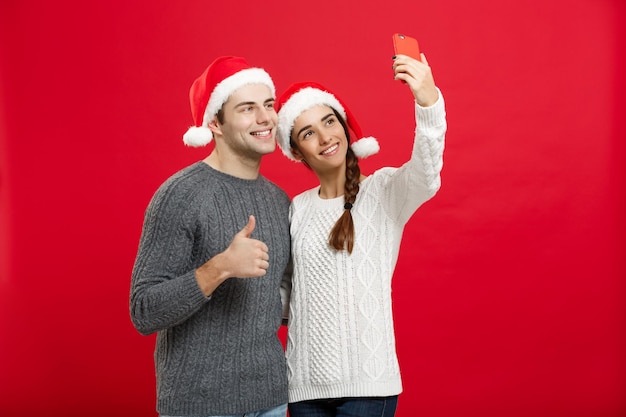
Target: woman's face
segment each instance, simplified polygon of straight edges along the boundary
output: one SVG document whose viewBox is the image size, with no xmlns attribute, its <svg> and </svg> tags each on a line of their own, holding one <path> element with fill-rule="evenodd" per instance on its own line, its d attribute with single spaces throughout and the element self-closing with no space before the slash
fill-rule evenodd
<svg viewBox="0 0 626 417">
<path fill-rule="evenodd" d="M 304 160 L 316 173 L 339 167 L 345 167 L 345 163 L 348 144 L 344 129 L 331 107 L 324 105 L 318 105 L 300 114 L 295 120 L 292 132 L 292 139 L 297 148 L 291 150 L 297 160 Z"/>
</svg>

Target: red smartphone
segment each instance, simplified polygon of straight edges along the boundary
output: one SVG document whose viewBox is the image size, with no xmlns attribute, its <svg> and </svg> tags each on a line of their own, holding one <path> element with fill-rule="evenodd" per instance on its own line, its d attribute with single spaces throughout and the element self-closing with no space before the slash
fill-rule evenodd
<svg viewBox="0 0 626 417">
<path fill-rule="evenodd" d="M 419 46 L 417 40 L 409 36 L 397 33 L 393 35 L 394 50 L 396 55 L 400 54 L 409 56 L 418 60 L 421 61 Z"/>
</svg>

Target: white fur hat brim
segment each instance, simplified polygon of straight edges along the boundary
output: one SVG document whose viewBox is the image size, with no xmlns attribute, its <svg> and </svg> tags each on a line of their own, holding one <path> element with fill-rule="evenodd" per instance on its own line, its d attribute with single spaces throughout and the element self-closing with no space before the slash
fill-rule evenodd
<svg viewBox="0 0 626 417">
<path fill-rule="evenodd" d="M 215 86 L 210 96 L 204 112 L 201 126 L 191 126 L 183 136 L 183 142 L 187 145 L 193 147 L 200 147 L 205 146 L 213 140 L 213 134 L 207 125 L 212 121 L 224 104 L 235 91 L 244 86 L 252 84 L 263 84 L 270 88 L 271 93 L 274 98 L 276 94 L 274 84 L 268 73 L 264 70 L 260 68 L 247 68 L 236 73 L 224 79 Z"/>
<path fill-rule="evenodd" d="M 290 138 L 296 118 L 305 111 L 310 109 L 318 105 L 327 105 L 338 111 L 345 120 L 346 116 L 344 108 L 332 94 L 312 87 L 306 87 L 294 93 L 282 107 L 278 113 L 278 119 L 277 142 L 283 153 L 286 157 L 294 161 L 298 161 L 293 155 L 291 151 Z"/>
<path fill-rule="evenodd" d="M 249 68 L 238 72 L 218 83 L 211 94 L 203 118 L 203 126 L 206 126 L 215 116 L 234 91 L 246 85 L 253 84 L 263 84 L 269 87 L 273 96 L 276 96 L 275 87 L 271 78 L 267 72 L 260 68 Z"/>
</svg>

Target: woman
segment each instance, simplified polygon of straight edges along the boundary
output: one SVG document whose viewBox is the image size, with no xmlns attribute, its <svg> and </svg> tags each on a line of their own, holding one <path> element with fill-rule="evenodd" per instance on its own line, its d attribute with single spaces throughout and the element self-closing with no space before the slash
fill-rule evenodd
<svg viewBox="0 0 626 417">
<path fill-rule="evenodd" d="M 360 127 L 343 102 L 327 89 L 316 83 L 305 82 L 292 85 L 278 100 L 278 144 L 289 159 L 302 162 L 316 173 L 320 185 L 295 197 L 292 202 L 290 214 L 294 269 L 290 304 L 287 355 L 289 378 L 289 411 L 291 416 L 393 416 L 402 387 L 395 347 L 391 302 L 391 280 L 397 259 L 403 228 L 418 207 L 433 196 L 439 188 L 446 124 L 443 97 L 435 85 L 429 65 L 422 53 L 421 61 L 402 55 L 394 57 L 394 79 L 405 82 L 415 97 L 416 129 L 413 150 L 409 161 L 399 168 L 382 168 L 367 177 L 360 173 L 357 157 L 365 157 L 378 151 L 378 144 L 374 138 L 362 139 L 350 145 L 349 129 L 361 138 Z"/>
</svg>

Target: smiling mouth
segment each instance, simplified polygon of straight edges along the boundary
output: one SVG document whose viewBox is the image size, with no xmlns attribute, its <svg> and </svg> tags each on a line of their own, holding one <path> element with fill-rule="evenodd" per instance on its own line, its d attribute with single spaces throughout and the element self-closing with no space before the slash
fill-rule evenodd
<svg viewBox="0 0 626 417">
<path fill-rule="evenodd" d="M 252 136 L 263 137 L 271 135 L 272 129 L 267 129 L 267 130 L 252 132 L 251 134 Z"/>
<path fill-rule="evenodd" d="M 336 144 L 328 148 L 319 154 L 323 155 L 327 155 L 332 153 L 338 149 L 339 145 L 340 144 Z"/>
</svg>

